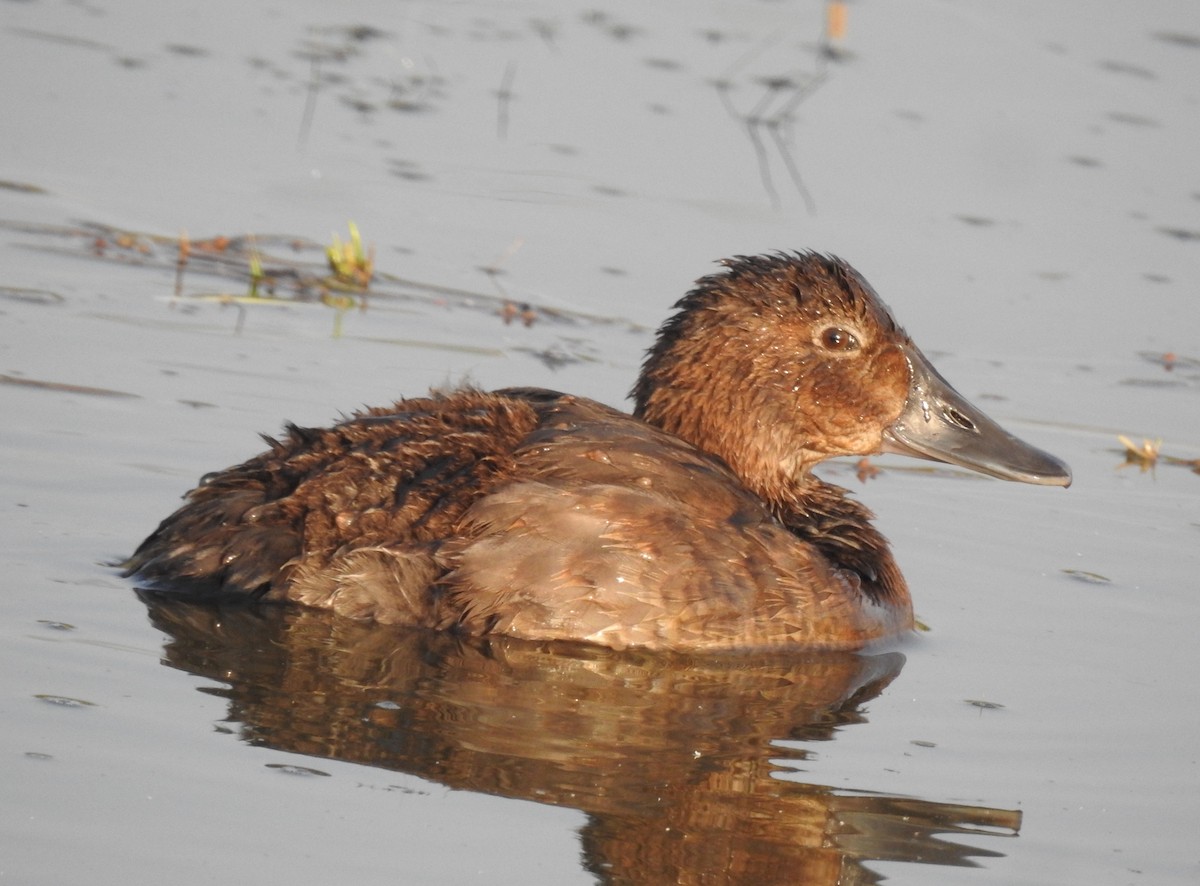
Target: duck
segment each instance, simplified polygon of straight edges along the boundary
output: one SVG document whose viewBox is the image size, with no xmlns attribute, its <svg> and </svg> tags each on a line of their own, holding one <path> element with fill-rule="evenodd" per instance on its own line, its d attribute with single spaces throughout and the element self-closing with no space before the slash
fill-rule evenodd
<svg viewBox="0 0 1200 886">
<path fill-rule="evenodd" d="M 910 591 L 871 512 L 846 491 L 812 473 L 825 459 L 891 452 L 942 462 L 1000 479 L 1066 487 L 1072 476 L 1064 462 L 1008 433 L 949 385 L 902 329 L 869 283 L 843 259 L 819 252 L 801 251 L 726 258 L 719 271 L 699 279 L 659 330 L 632 390 L 632 415 L 584 397 L 531 386 L 493 390 L 459 387 L 352 413 L 327 428 L 288 426 L 248 461 L 207 475 L 121 566 L 144 593 L 296 604 L 328 610 L 340 617 L 486 637 L 491 635 L 685 652 L 858 650 L 914 628 Z"/>
</svg>

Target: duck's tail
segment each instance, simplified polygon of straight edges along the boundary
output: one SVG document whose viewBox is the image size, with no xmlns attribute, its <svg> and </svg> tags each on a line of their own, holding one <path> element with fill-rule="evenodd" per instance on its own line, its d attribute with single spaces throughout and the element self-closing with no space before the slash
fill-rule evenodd
<svg viewBox="0 0 1200 886">
<path fill-rule="evenodd" d="M 163 521 L 157 528 L 120 567 L 123 574 L 150 590 L 196 596 L 242 596 L 257 599 L 271 599 L 281 593 L 281 580 L 287 565 L 300 555 L 301 537 L 292 527 L 277 525 L 247 525 L 245 517 L 254 508 L 263 504 L 262 489 L 245 489 L 232 494 L 210 497 L 196 497 Z"/>
</svg>

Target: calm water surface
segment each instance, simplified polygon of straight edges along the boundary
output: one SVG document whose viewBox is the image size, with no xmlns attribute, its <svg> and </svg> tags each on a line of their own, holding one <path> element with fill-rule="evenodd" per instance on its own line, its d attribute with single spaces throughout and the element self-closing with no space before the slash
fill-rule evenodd
<svg viewBox="0 0 1200 886">
<path fill-rule="evenodd" d="M 1200 878 L 1199 650 L 1200 477 L 1182 463 L 1200 458 L 1200 185 L 1194 159 L 1200 139 L 1200 13 L 1193 3 L 851 3 L 844 35 L 828 38 L 822 2 L 236 4 L 29 1 L 0 3 L 0 362 L 2 561 L 0 878 L 15 883 L 200 883 L 250 877 L 261 883 L 810 883 L 1189 884 Z M 106 564 L 128 553 L 201 474 L 257 452 L 257 434 L 461 380 L 564 388 L 621 406 L 653 329 L 694 279 L 724 255 L 783 248 L 828 249 L 856 263 L 954 385 L 1017 433 L 1069 461 L 1077 479 L 1070 491 L 1015 486 L 891 459 L 865 484 L 848 464 L 826 471 L 879 513 L 929 630 L 872 655 L 727 662 L 497 642 L 479 645 L 335 622 L 316 613 L 208 609 L 142 600 Z M 321 303 L 322 247 L 352 219 L 375 250 L 377 278 L 366 306 Z M 1154 471 L 1125 465 L 1117 434 L 1162 444 Z M 262 264 L 273 301 L 248 300 L 250 258 Z M 175 273 L 180 231 L 197 244 L 181 278 Z"/>
</svg>

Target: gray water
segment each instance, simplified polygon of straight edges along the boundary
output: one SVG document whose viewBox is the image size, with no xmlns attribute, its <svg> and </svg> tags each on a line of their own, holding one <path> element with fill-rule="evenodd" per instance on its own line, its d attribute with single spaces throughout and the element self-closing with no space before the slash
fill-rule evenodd
<svg viewBox="0 0 1200 886">
<path fill-rule="evenodd" d="M 16 883 L 398 882 L 433 883 L 738 882 L 852 880 L 915 883 L 1193 884 L 1198 876 L 1197 653 L 1200 478 L 1185 462 L 1200 458 L 1200 189 L 1195 160 L 1200 137 L 1200 15 L 1194 3 L 852 3 L 844 37 L 827 42 L 821 2 L 238 4 L 4 2 L 0 24 L 0 458 L 6 594 L 0 595 L 0 878 Z M 258 452 L 257 434 L 456 382 L 547 385 L 622 406 L 652 332 L 678 297 L 721 256 L 797 247 L 837 252 L 859 267 L 954 386 L 1015 432 L 1068 461 L 1076 478 L 1069 491 L 1003 484 L 891 458 L 864 484 L 849 463 L 826 470 L 878 513 L 929 629 L 876 656 L 766 663 L 729 671 L 688 662 L 544 650 L 451 648 L 432 638 L 339 626 L 322 617 L 147 607 L 112 569 L 203 474 Z M 321 247 L 352 220 L 375 249 L 378 274 L 366 307 L 339 312 L 291 284 L 321 271 Z M 176 292 L 177 236 L 198 242 L 220 235 L 241 239 L 217 254 L 194 253 Z M 1163 442 L 1153 471 L 1126 464 L 1117 435 Z M 277 278 L 274 301 L 246 300 L 250 254 Z M 503 321 L 504 304 L 531 305 L 533 325 Z"/>
</svg>

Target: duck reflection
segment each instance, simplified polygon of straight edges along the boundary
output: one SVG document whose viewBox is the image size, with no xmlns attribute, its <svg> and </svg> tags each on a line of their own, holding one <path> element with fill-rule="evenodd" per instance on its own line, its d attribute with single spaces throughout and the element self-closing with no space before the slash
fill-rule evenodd
<svg viewBox="0 0 1200 886">
<path fill-rule="evenodd" d="M 225 685 L 203 690 L 225 697 L 243 740 L 275 749 L 401 771 L 456 788 L 576 808 L 590 816 L 582 831 L 585 864 L 603 883 L 876 883 L 881 878 L 863 866 L 874 859 L 971 866 L 973 857 L 1001 854 L 940 835 L 1011 836 L 1019 829 L 1020 812 L 835 790 L 776 777 L 804 760 L 805 750 L 777 745 L 777 740 L 830 741 L 839 728 L 865 720 L 860 709 L 899 673 L 904 656 L 827 653 L 783 658 L 702 658 L 491 638 L 466 641 L 444 634 L 360 624 L 316 610 L 160 602 L 146 594 L 151 621 L 167 634 L 164 663 Z"/>
</svg>

